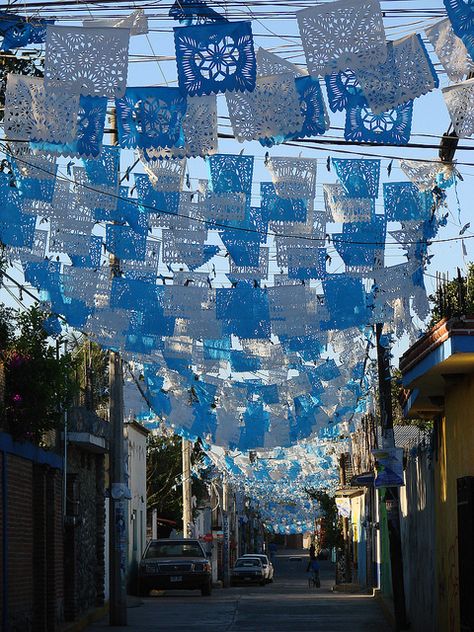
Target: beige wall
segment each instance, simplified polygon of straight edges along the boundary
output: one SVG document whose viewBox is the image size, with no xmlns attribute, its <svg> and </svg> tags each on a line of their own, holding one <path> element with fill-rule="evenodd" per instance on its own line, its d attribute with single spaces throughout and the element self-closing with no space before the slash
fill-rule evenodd
<svg viewBox="0 0 474 632">
<path fill-rule="evenodd" d="M 439 610 L 439 632 L 459 632 L 459 589 L 457 539 L 457 493 L 456 482 L 458 478 L 465 476 L 474 476 L 474 376 L 470 375 L 463 378 L 458 382 L 447 386 L 445 397 L 445 415 L 439 423 L 437 465 L 435 472 L 436 497 L 437 583 Z"/>
</svg>

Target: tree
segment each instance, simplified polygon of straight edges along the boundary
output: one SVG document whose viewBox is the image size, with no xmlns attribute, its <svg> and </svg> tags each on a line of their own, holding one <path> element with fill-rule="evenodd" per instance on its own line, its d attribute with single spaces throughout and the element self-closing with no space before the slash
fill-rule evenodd
<svg viewBox="0 0 474 632">
<path fill-rule="evenodd" d="M 429 326 L 431 327 L 444 318 L 460 317 L 460 316 L 474 313 L 474 263 L 469 263 L 467 269 L 467 274 L 463 277 L 460 273 L 458 268 L 458 277 L 442 285 L 429 298 L 433 305 L 431 313 L 431 318 Z"/>
<path fill-rule="evenodd" d="M 321 543 L 321 548 L 338 549 L 343 547 L 343 535 L 336 504 L 334 497 L 329 495 L 325 490 L 308 489 L 307 492 L 310 497 L 318 502 L 321 511 L 323 540 Z"/>
<path fill-rule="evenodd" d="M 174 435 L 160 435 L 152 433 L 148 436 L 147 455 L 147 502 L 149 510 L 156 508 L 160 517 L 175 521 L 180 525 L 182 518 L 182 442 L 181 437 Z M 198 507 L 201 500 L 208 495 L 205 481 L 201 478 L 192 478 L 192 493 L 196 498 Z M 194 447 L 190 458 L 193 465 L 202 457 L 203 452 L 198 440 Z"/>
<path fill-rule="evenodd" d="M 109 384 L 108 367 L 109 363 L 108 352 L 103 350 L 99 345 L 90 341 L 87 337 L 79 340 L 74 339 L 72 354 L 74 361 L 75 380 L 77 384 L 78 405 L 83 406 L 89 410 L 98 414 L 106 408 L 109 399 L 108 392 Z"/>
<path fill-rule="evenodd" d="M 393 421 L 394 425 L 407 425 L 416 426 L 421 430 L 428 430 L 432 428 L 433 424 L 432 420 L 428 420 L 419 418 L 409 418 L 404 416 L 401 402 L 403 393 L 402 380 L 402 375 L 399 369 L 392 369 L 391 392 L 392 401 Z"/>
<path fill-rule="evenodd" d="M 182 518 L 182 498 L 181 483 L 182 465 L 181 438 L 177 436 L 164 436 L 151 433 L 148 438 L 147 455 L 147 503 L 149 509 L 157 509 L 159 516 L 180 523 Z"/>
<path fill-rule="evenodd" d="M 4 346 L 1 350 L 1 358 L 4 369 L 4 398 L 2 410 L 3 426 L 17 440 L 25 440 L 40 443 L 45 432 L 61 426 L 64 407 L 70 405 L 75 388 L 73 370 L 73 362 L 70 354 L 59 355 L 55 347 L 49 343 L 48 336 L 42 325 L 44 314 L 37 305 L 25 310 L 19 311 L 1 309 L 0 314 L 0 331 Z"/>
</svg>

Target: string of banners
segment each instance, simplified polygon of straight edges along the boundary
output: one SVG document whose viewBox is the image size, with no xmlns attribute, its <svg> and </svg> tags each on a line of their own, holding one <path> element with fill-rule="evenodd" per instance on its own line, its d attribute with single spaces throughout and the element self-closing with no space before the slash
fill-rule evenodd
<svg viewBox="0 0 474 632">
<path fill-rule="evenodd" d="M 20 261 L 26 282 L 38 289 L 49 334 L 59 335 L 64 322 L 87 333 L 105 348 L 120 350 L 126 360 L 140 363 L 143 395 L 137 415 L 152 427 L 159 419 L 187 438 L 200 438 L 206 446 L 239 451 L 289 449 L 309 440 L 317 446 L 346 438 L 367 406 L 371 382 L 367 364 L 374 323 L 384 322 L 389 336 L 418 335 L 413 318 L 424 321 L 429 310 L 422 274 L 429 260 L 428 245 L 446 222 L 446 189 L 456 181 L 456 168 L 438 161 L 400 161 L 406 180 L 381 182 L 380 160 L 331 159 L 336 182 L 318 183 L 317 160 L 273 155 L 275 146 L 289 140 L 320 136 L 330 128 L 329 111 L 346 113 L 344 137 L 349 141 L 404 145 L 409 141 L 414 101 L 440 86 L 420 33 L 387 42 L 379 3 L 375 0 L 339 0 L 295 13 L 307 66 L 297 65 L 254 45 L 251 21 L 230 21 L 202 1 L 185 1 L 173 6 L 177 87 L 128 86 L 129 40 L 149 32 L 143 9 L 123 18 L 86 20 L 80 27 L 3 12 L 0 16 L 3 55 L 0 76 L 0 116 L 6 138 L 0 173 L 0 240 L 12 261 Z M 457 135 L 472 136 L 472 46 L 471 7 L 458 0 L 446 0 L 448 17 L 427 29 L 426 35 L 452 83 L 442 92 Z M 219 464 L 256 491 L 273 481 L 331 480 L 332 463 L 323 447 L 308 472 L 296 467 L 297 458 L 281 457 L 282 470 L 260 463 L 258 468 L 218 459 Z M 265 180 L 254 181 L 254 156 L 218 152 L 218 98 L 225 100 L 236 141 L 258 141 L 267 149 Z M 190 158 L 204 158 L 208 176 L 192 187 L 189 175 Z M 106 115 L 112 106 L 116 114 L 117 146 L 104 143 Z M 121 155 L 125 160 L 133 149 L 140 160 L 120 178 Z M 386 249 L 397 247 L 402 263 L 387 266 Z M 109 254 L 120 260 L 118 275 L 109 274 Z M 44 55 L 28 55 L 29 47 L 44 48 Z M 275 528 L 285 533 L 286 525 L 280 520 Z"/>
</svg>

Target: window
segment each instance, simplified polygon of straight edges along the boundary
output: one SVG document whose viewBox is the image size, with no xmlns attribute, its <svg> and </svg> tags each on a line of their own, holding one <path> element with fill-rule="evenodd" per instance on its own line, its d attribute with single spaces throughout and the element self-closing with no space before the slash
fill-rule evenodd
<svg viewBox="0 0 474 632">
<path fill-rule="evenodd" d="M 197 542 L 187 543 L 173 542 L 168 542 L 151 543 L 144 557 L 149 558 L 184 557 L 205 557 L 201 548 Z"/>
</svg>

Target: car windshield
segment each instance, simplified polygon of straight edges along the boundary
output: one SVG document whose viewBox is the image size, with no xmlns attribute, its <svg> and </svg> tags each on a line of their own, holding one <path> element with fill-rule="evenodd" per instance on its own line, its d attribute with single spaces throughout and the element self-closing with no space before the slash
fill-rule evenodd
<svg viewBox="0 0 474 632">
<path fill-rule="evenodd" d="M 246 559 L 241 559 L 236 562 L 235 566 L 236 568 L 243 567 L 260 567 L 262 562 L 258 559 L 252 558 L 244 558 Z"/>
<path fill-rule="evenodd" d="M 266 555 L 257 554 L 253 557 L 255 557 L 261 560 L 263 564 L 267 564 L 268 560 Z M 248 556 L 243 556 L 246 557 Z"/>
<path fill-rule="evenodd" d="M 155 543 L 151 543 L 146 552 L 145 558 L 155 558 L 178 557 L 197 557 L 201 558 L 204 557 L 202 550 L 198 543 L 194 542 L 187 543 L 179 542 L 159 542 Z"/>
</svg>

